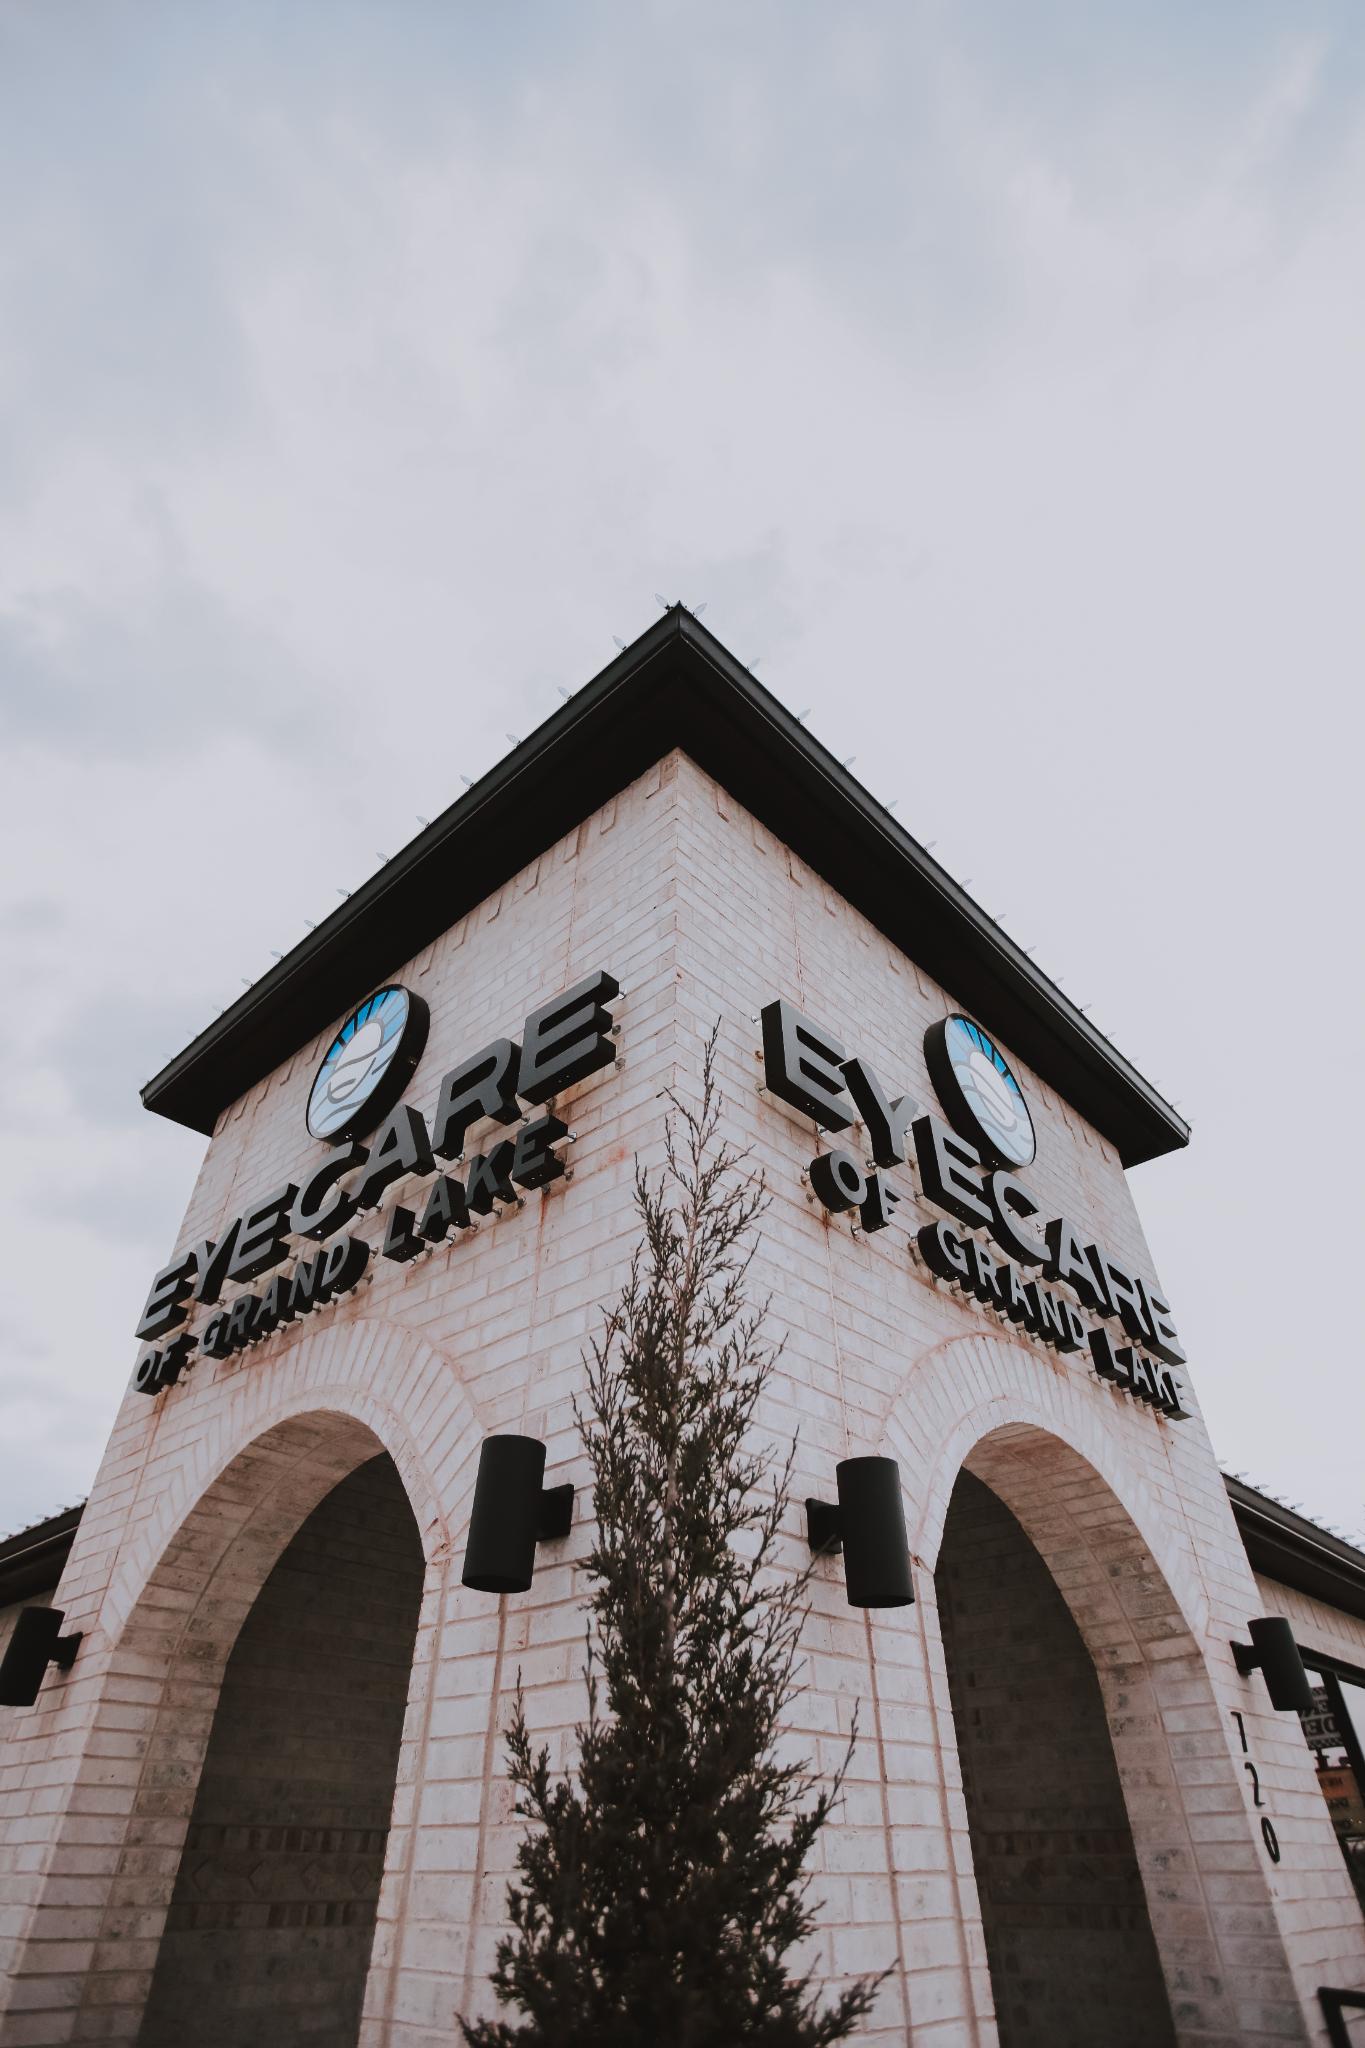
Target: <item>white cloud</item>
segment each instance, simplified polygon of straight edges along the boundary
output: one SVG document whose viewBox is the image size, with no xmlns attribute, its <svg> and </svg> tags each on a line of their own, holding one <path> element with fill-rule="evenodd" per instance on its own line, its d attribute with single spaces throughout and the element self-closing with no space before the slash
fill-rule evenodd
<svg viewBox="0 0 1365 2048">
<path fill-rule="evenodd" d="M 140 1116 L 135 1088 L 180 1040 L 484 766 L 651 616 L 653 589 L 711 602 L 707 620 L 860 769 L 1196 1120 L 1195 1148 L 1137 1179 L 1158 1263 L 1194 1336 L 1197 1380 L 1223 1456 L 1342 1523 L 1365 1523 L 1347 1280 L 1261 1252 L 1297 1214 L 1330 1219 L 1353 1246 L 1363 1119 L 1350 1089 L 1303 1095 L 1306 1044 L 1358 1057 L 1358 402 L 1362 32 L 1350 11 L 1240 9 L 1236 33 L 1175 11 L 1005 10 L 641 7 L 481 13 L 336 7 L 278 11 L 110 8 L 81 19 L 23 5 L 0 12 L 0 169 L 12 214 L 0 243 L 0 666 L 6 958 L 33 1001 L 3 1105 L 101 1189 L 134 1143 L 140 1162 L 119 1233 L 101 1233 L 90 1289 L 56 1324 L 31 1308 L 53 1277 L 51 1175 L 17 1128 L 0 1227 L 42 1363 L 42 1411 L 0 1391 L 8 1523 L 83 1490 L 132 1350 L 122 1340 L 187 1193 L 197 1141 Z"/>
</svg>

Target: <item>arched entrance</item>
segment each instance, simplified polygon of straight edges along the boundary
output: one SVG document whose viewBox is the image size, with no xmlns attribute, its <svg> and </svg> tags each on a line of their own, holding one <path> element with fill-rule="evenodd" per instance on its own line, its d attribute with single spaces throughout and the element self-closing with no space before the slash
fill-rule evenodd
<svg viewBox="0 0 1365 2048">
<path fill-rule="evenodd" d="M 350 2048 L 356 2042 L 374 1929 L 424 1574 L 424 1555 L 413 1515 L 393 1460 L 383 1453 L 362 1463 L 312 1510 L 283 1551 L 248 1613 L 228 1657 L 138 2039 L 144 2048 L 178 2048 L 189 2039 L 213 2048 L 295 2042 Z"/>
<path fill-rule="evenodd" d="M 1177 2043 L 1307 2041 L 1302 1997 L 1291 1971 L 1228 1708 L 1248 1704 L 1224 1646 L 1238 1625 L 1228 1611 L 1217 1537 L 1226 1497 L 1210 1498 L 1203 1450 L 1172 1429 L 1142 1460 L 1133 1455 L 1151 1421 L 1116 1414 L 1079 1373 L 1042 1369 L 1036 1352 L 991 1336 L 950 1341 L 918 1359 L 882 1421 L 881 1443 L 902 1462 L 912 1556 L 919 1561 L 917 1612 L 940 1758 L 949 1886 L 966 1935 L 959 1953 L 973 2040 L 983 2048 L 997 2040 L 990 1976 L 978 1968 L 985 1945 L 938 1609 L 936 1575 L 950 1498 L 964 1468 L 1005 1505 L 1042 1561 L 1076 1625 L 1098 1682 Z M 882 1701 L 912 1677 L 878 1668 Z M 1254 1925 L 1257 1962 L 1247 1968 L 1247 1940 Z"/>
<path fill-rule="evenodd" d="M 985 1483 L 963 1470 L 951 1495 L 937 1567 L 936 1590 L 979 1899 L 1001 2048 L 1093 2048 L 1159 2048 L 1174 2042 L 1171 2015 L 1101 1690 L 1091 1656 L 1051 1572 L 1008 1508 Z"/>
</svg>

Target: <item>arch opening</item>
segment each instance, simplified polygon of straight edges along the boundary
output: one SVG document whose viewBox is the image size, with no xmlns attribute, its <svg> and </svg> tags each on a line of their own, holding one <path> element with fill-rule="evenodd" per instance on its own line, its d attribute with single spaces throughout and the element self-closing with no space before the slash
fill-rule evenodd
<svg viewBox="0 0 1365 2048">
<path fill-rule="evenodd" d="M 1001 2048 L 1087 2048 L 1100 2039 L 1112 2048 L 1161 2048 L 1176 2036 L 1099 1675 L 1073 1614 L 1048 1565 L 1010 1509 L 984 1480 L 963 1469 L 951 1493 L 936 1572 L 936 1591 L 972 1851 Z"/>
<path fill-rule="evenodd" d="M 424 1546 L 393 1458 L 383 1452 L 357 1465 L 312 1508 L 281 1551 L 249 1609 L 227 1656 L 138 2038 L 143 2048 L 171 2048 L 191 2039 L 211 2048 L 308 2041 L 312 2048 L 352 2048 L 357 2039 L 373 1939 L 425 1571 Z"/>
</svg>

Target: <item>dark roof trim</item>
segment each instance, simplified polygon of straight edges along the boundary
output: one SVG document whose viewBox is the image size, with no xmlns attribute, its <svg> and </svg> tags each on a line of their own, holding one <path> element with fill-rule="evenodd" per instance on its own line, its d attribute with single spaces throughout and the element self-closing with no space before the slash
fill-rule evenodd
<svg viewBox="0 0 1365 2048">
<path fill-rule="evenodd" d="M 57 1587 L 84 1511 L 83 1503 L 47 1519 L 0 1542 L 0 1608 Z"/>
<path fill-rule="evenodd" d="M 380 870 L 161 1071 L 141 1092 L 145 1107 L 208 1134 L 225 1108 L 533 859 L 675 747 L 688 754 L 933 977 L 1112 1142 L 1129 1166 L 1187 1144 L 1188 1125 L 1000 928 L 804 727 L 692 615 L 675 606 Z"/>
<path fill-rule="evenodd" d="M 1225 1476 L 1225 1484 L 1240 1534 L 1254 1570 L 1280 1584 L 1306 1594 L 1355 1617 L 1365 1620 L 1365 1553 L 1238 1480 Z"/>
</svg>

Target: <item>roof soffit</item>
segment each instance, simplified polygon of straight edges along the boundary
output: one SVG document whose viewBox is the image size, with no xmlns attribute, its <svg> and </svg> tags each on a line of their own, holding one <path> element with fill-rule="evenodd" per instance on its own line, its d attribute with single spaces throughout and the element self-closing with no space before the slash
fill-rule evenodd
<svg viewBox="0 0 1365 2048">
<path fill-rule="evenodd" d="M 146 1107 L 207 1134 L 223 1109 L 537 856 L 675 747 L 688 754 L 1113 1143 L 1129 1166 L 1177 1148 L 1189 1140 L 1187 1125 L 1018 946 L 803 726 L 689 613 L 675 606 L 419 834 L 153 1078 L 141 1092 Z"/>
</svg>

